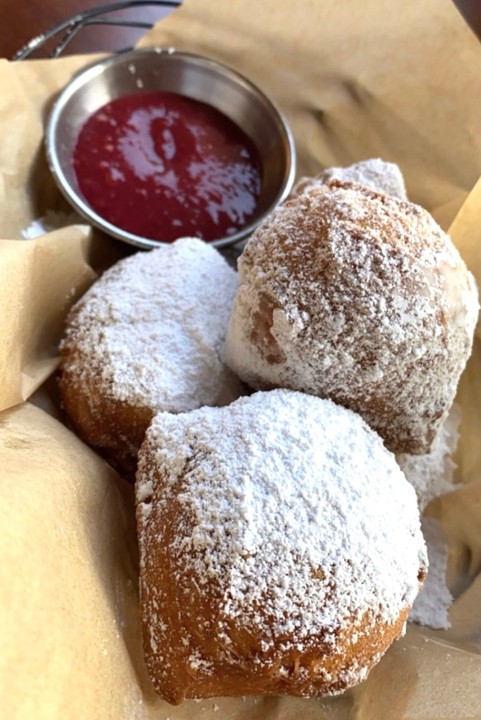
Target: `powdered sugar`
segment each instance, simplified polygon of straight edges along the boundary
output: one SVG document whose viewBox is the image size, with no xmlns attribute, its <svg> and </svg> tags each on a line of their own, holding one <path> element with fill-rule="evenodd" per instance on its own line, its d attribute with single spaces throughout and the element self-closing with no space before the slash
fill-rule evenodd
<svg viewBox="0 0 481 720">
<path fill-rule="evenodd" d="M 397 460 L 407 479 L 415 489 L 420 510 L 424 510 L 431 500 L 455 489 L 454 474 L 456 465 L 452 457 L 456 449 L 459 437 L 460 407 L 454 403 L 429 454 L 417 456 L 407 455 L 397 455 Z M 428 551 L 429 565 L 429 572 L 425 583 L 415 602 L 409 619 L 435 629 L 446 629 L 450 627 L 448 612 L 453 599 L 446 583 L 446 575 L 448 550 L 442 526 L 435 518 L 425 516 L 422 520 L 422 528 Z"/>
<path fill-rule="evenodd" d="M 394 624 L 402 611 L 412 604 L 419 587 L 418 573 L 425 571 L 426 559 L 414 492 L 378 436 L 356 415 L 327 401 L 286 390 L 278 390 L 242 398 L 224 409 L 205 408 L 177 416 L 161 413 L 154 418 L 139 456 L 137 491 L 143 612 L 144 621 L 150 622 L 154 601 L 166 611 L 165 593 L 177 587 L 179 607 L 185 608 L 193 599 L 181 589 L 197 587 L 202 597 L 218 598 L 206 621 L 205 637 L 216 638 L 226 663 L 243 663 L 236 640 L 245 632 L 259 641 L 249 654 L 251 664 L 271 664 L 282 675 L 281 657 L 315 647 L 334 654 L 340 635 L 352 628 L 352 641 L 378 623 Z M 159 654 L 149 662 L 168 677 L 171 640 L 161 624 L 151 628 Z M 360 681 L 371 661 L 356 660 L 331 682 L 339 688 Z M 179 632 L 187 637 L 196 662 L 204 656 L 202 646 L 187 626 Z M 156 567 L 168 553 L 172 577 L 156 584 Z M 178 513 L 175 520 L 164 521 L 172 511 Z M 175 523 L 175 534 L 168 530 Z"/>
<path fill-rule="evenodd" d="M 200 240 L 185 237 L 170 245 L 145 253 L 139 253 L 119 262 L 102 276 L 76 305 L 68 318 L 66 332 L 61 348 L 63 358 L 62 383 L 67 392 L 73 388 L 86 397 L 92 416 L 101 419 L 101 414 L 108 401 L 148 409 L 152 414 L 160 410 L 179 412 L 209 404 L 228 402 L 241 394 L 240 383 L 222 362 L 223 346 L 230 309 L 237 283 L 237 276 L 217 251 Z M 113 442 L 119 429 L 113 429 Z"/>
<path fill-rule="evenodd" d="M 326 169 L 315 178 L 302 178 L 293 189 L 293 195 L 298 194 L 306 189 L 326 182 L 333 179 L 358 182 L 379 192 L 385 193 L 403 200 L 407 199 L 406 190 L 402 173 L 396 164 L 384 161 L 378 158 L 374 158 L 359 162 L 347 167 L 334 167 Z"/>
<path fill-rule="evenodd" d="M 86 221 L 74 212 L 68 214 L 63 212 L 57 212 L 50 210 L 43 216 L 32 221 L 29 226 L 22 231 L 22 237 L 27 240 L 38 237 L 48 232 L 74 224 L 84 224 Z"/>
<path fill-rule="evenodd" d="M 230 322 L 227 341 L 227 362 L 240 377 L 255 388 L 288 387 L 330 398 L 360 413 L 383 437 L 392 450 L 416 453 L 427 451 L 454 397 L 458 380 L 470 352 L 478 308 L 474 281 L 449 238 L 421 207 L 370 191 L 359 184 L 332 180 L 323 185 L 312 186 L 277 209 L 250 238 L 239 261 L 240 282 Z"/>
<path fill-rule="evenodd" d="M 453 598 L 446 584 L 447 556 L 448 554 L 446 541 L 442 526 L 435 518 L 427 517 L 422 519 L 422 530 L 427 546 L 429 562 L 429 570 L 425 583 L 415 601 L 409 617 L 410 621 L 425 625 L 435 629 L 448 629 L 451 625 L 448 615 L 448 611 L 452 603 Z"/>
<path fill-rule="evenodd" d="M 431 452 L 424 455 L 415 455 L 399 454 L 396 458 L 407 479 L 413 486 L 416 492 L 421 512 L 432 499 L 450 491 L 455 487 L 453 479 L 456 465 L 452 457 L 456 449 L 459 437 L 460 411 L 458 404 L 454 404 L 450 410 L 449 414 L 434 442 Z"/>
</svg>

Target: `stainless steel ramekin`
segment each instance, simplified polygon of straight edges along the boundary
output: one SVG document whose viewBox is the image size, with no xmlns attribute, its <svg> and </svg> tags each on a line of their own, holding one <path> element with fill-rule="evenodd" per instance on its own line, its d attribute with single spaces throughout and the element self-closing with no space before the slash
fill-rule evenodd
<svg viewBox="0 0 481 720">
<path fill-rule="evenodd" d="M 91 208 L 79 189 L 73 166 L 73 153 L 80 129 L 88 118 L 103 105 L 116 98 L 143 90 L 173 92 L 208 104 L 221 112 L 241 128 L 255 144 L 260 156 L 262 167 L 262 188 L 255 216 L 249 224 L 234 234 L 214 240 L 210 244 L 220 247 L 234 244 L 247 237 L 271 210 L 286 197 L 292 186 L 295 173 L 295 147 L 291 132 L 285 120 L 277 108 L 259 88 L 237 72 L 216 61 L 194 54 L 169 48 L 155 47 L 115 55 L 89 66 L 74 77 L 57 98 L 48 120 L 45 139 L 49 165 L 59 188 L 76 211 L 90 223 L 112 236 L 141 248 L 152 248 L 164 243 L 130 233 L 108 222 Z"/>
</svg>

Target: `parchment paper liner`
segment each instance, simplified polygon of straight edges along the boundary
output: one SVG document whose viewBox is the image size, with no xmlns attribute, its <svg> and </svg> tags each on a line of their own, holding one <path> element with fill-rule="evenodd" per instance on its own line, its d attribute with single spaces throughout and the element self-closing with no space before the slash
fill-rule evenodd
<svg viewBox="0 0 481 720">
<path fill-rule="evenodd" d="M 457 393 L 462 410 L 458 489 L 430 503 L 426 512 L 440 519 L 449 541 L 449 585 L 457 597 L 450 614 L 452 629 L 441 632 L 410 625 L 406 637 L 395 644 L 358 690 L 334 699 L 256 698 L 208 700 L 170 708 L 153 695 L 142 661 L 138 615 L 136 553 L 131 488 L 60 422 L 26 400 L 57 366 L 55 349 L 65 311 L 101 269 L 131 250 L 76 226 L 31 241 L 19 241 L 21 230 L 45 211 L 67 209 L 50 179 L 41 147 L 44 118 L 53 97 L 77 69 L 93 58 L 73 58 L 0 65 L 0 125 L 5 142 L 0 144 L 0 246 L 1 337 L 0 368 L 1 547 L 0 580 L 0 694 L 5 718 L 68 718 L 96 720 L 127 718 L 254 720 L 323 719 L 470 720 L 480 713 L 481 593 L 480 471 L 481 465 L 480 340 Z M 479 214 L 481 183 L 468 195 L 480 175 L 479 86 L 480 49 L 476 40 L 448 0 L 403 3 L 402 12 L 394 0 L 295 3 L 188 0 L 183 8 L 157 26 L 141 44 L 156 42 L 201 52 L 226 62 L 255 80 L 280 106 L 293 126 L 300 157 L 299 174 L 317 173 L 323 166 L 344 165 L 372 155 L 398 162 L 406 176 L 409 196 L 429 209 L 451 234 L 472 271 L 480 278 Z M 55 412 L 43 389 L 33 400 Z"/>
</svg>

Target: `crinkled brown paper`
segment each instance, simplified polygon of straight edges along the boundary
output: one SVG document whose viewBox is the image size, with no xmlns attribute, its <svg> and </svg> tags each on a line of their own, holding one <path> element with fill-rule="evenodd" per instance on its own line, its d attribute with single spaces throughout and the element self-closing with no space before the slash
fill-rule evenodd
<svg viewBox="0 0 481 720">
<path fill-rule="evenodd" d="M 138 719 L 181 720 L 472 720 L 481 716 L 481 545 L 480 518 L 481 419 L 480 338 L 459 390 L 462 418 L 457 490 L 431 502 L 426 511 L 441 520 L 449 542 L 449 585 L 456 599 L 450 611 L 451 630 L 434 631 L 412 625 L 359 688 L 340 697 L 323 700 L 284 698 L 225 699 L 188 702 L 174 709 L 153 696 L 143 665 L 138 614 L 136 549 L 131 488 L 58 420 L 44 390 L 33 398 L 49 412 L 26 401 L 57 367 L 56 345 L 67 308 L 94 278 L 94 272 L 130 250 L 76 225 L 32 241 L 19 240 L 22 228 L 47 211 L 67 209 L 48 174 L 41 144 L 44 120 L 53 97 L 77 69 L 93 58 L 75 57 L 52 61 L 0 62 L 0 238 L 0 293 L 1 299 L 0 398 L 0 715 L 9 720 L 131 720 Z M 141 44 L 158 43 L 203 53 L 226 62 L 254 80 L 278 103 L 292 125 L 299 153 L 298 174 L 314 174 L 325 166 L 344 165 L 372 156 L 397 162 L 403 170 L 411 199 L 427 207 L 451 235 L 480 281 L 480 165 L 481 51 L 477 41 L 449 0 L 302 0 L 287 3 L 280 0 L 186 0 L 185 5 L 153 30 Z"/>
</svg>

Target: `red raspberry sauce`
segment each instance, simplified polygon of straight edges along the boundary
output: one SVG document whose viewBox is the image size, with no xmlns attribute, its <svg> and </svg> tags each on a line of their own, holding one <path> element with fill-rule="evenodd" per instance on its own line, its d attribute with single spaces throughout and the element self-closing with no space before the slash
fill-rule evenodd
<svg viewBox="0 0 481 720">
<path fill-rule="evenodd" d="M 177 94 L 161 92 L 143 92 L 119 98 L 108 103 L 93 114 L 81 129 L 74 152 L 74 167 L 81 192 L 86 200 L 99 215 L 113 224 L 136 235 L 149 239 L 170 242 L 181 236 L 197 236 L 209 241 L 231 235 L 247 225 L 253 217 L 261 189 L 261 164 L 255 146 L 242 130 L 219 111 L 203 103 Z"/>
</svg>

